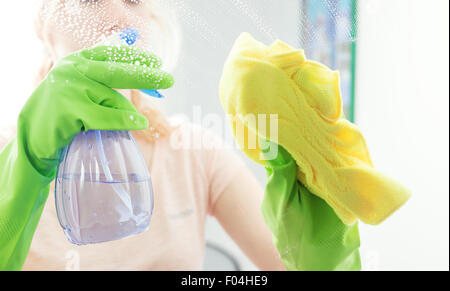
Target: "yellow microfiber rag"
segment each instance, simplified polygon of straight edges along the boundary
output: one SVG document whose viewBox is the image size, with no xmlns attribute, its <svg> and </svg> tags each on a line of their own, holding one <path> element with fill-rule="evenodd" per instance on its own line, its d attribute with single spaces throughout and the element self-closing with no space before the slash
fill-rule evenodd
<svg viewBox="0 0 450 291">
<path fill-rule="evenodd" d="M 356 126 L 343 117 L 339 81 L 339 73 L 315 62 L 307 60 L 302 50 L 295 49 L 280 41 L 276 41 L 269 47 L 257 41 L 249 33 L 243 33 L 237 40 L 225 65 L 220 85 L 220 97 L 223 108 L 230 118 L 236 141 L 245 154 L 255 161 L 264 165 L 259 145 L 251 142 L 257 138 L 271 139 L 270 126 L 262 127 L 256 116 L 266 114 L 266 126 L 270 121 L 270 114 L 278 114 L 278 140 L 271 140 L 283 146 L 296 160 L 298 168 L 298 179 L 313 193 L 326 201 L 345 224 L 351 225 L 359 219 L 368 224 L 379 224 L 406 202 L 411 195 L 408 189 L 375 169 L 370 158 L 364 137 Z"/>
</svg>

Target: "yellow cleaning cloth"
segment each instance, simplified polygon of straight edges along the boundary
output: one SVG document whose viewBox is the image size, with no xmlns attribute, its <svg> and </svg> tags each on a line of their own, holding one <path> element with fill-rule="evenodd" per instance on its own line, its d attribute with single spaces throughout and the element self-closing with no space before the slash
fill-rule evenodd
<svg viewBox="0 0 450 291">
<path fill-rule="evenodd" d="M 295 49 L 280 41 L 276 41 L 269 47 L 253 39 L 251 35 L 244 33 L 237 40 L 225 65 L 220 87 L 220 96 L 223 108 L 230 118 L 236 141 L 245 154 L 255 161 L 264 165 L 259 145 L 252 142 L 258 137 L 272 140 L 283 146 L 296 160 L 298 167 L 298 178 L 311 192 L 325 200 L 335 211 L 345 224 L 353 224 L 358 219 L 369 224 L 379 224 L 408 200 L 410 193 L 405 187 L 375 169 L 370 158 L 365 140 L 358 128 L 343 117 L 339 83 L 339 73 L 318 63 L 307 60 L 302 50 Z M 270 114 L 278 114 L 278 140 L 271 139 L 269 121 Z M 266 114 L 266 127 L 261 126 L 262 122 L 256 122 L 258 114 Z"/>
</svg>

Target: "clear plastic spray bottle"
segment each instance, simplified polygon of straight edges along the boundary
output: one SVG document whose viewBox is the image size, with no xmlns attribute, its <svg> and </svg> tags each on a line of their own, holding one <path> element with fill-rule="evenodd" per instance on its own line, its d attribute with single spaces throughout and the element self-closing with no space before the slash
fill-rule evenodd
<svg viewBox="0 0 450 291">
<path fill-rule="evenodd" d="M 148 229 L 151 220 L 153 208 L 153 195 L 151 179 L 146 163 L 131 133 L 127 131 L 106 131 L 91 130 L 77 134 L 68 146 L 64 148 L 60 160 L 55 185 L 55 202 L 59 221 L 69 241 L 75 244 L 80 245 L 104 242 L 115 240 L 138 234 Z M 113 35 L 102 42 L 108 45 L 132 45 L 139 37 L 139 33 L 134 29 L 129 29 Z M 163 97 L 155 90 L 141 90 L 148 95 L 159 98 Z"/>
</svg>

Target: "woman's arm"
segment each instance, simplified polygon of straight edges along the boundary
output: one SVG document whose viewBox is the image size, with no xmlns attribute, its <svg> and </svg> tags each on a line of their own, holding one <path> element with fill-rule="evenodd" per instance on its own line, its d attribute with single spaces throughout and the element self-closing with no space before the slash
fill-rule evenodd
<svg viewBox="0 0 450 291">
<path fill-rule="evenodd" d="M 235 175 L 213 206 L 212 213 L 231 237 L 260 270 L 286 270 L 272 241 L 272 234 L 264 222 L 260 208 L 264 193 L 262 187 L 250 171 L 244 167 L 240 167 L 239 173 Z"/>
</svg>

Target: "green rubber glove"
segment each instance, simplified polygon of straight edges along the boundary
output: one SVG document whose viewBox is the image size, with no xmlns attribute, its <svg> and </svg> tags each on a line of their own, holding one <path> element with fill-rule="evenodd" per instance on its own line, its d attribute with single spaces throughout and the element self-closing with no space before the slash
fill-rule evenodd
<svg viewBox="0 0 450 291">
<path fill-rule="evenodd" d="M 268 177 L 265 194 L 261 208 L 264 219 L 272 233 L 274 243 L 287 270 L 300 270 L 304 271 L 313 270 L 325 271 L 330 270 L 361 270 L 359 250 L 360 241 L 357 223 L 351 226 L 344 225 L 329 205 L 323 200 L 312 193 L 298 181 L 296 172 L 297 166 L 294 159 L 283 147 L 269 141 L 259 140 L 264 156 L 268 159 L 269 149 L 273 149 L 278 145 L 278 152 L 275 159 L 266 161 L 266 170 Z"/>
<path fill-rule="evenodd" d="M 71 142 L 74 136 L 82 130 L 140 130 L 148 128 L 148 120 L 137 112 L 132 103 L 112 88 L 123 89 L 164 89 L 172 86 L 174 80 L 171 75 L 160 70 L 161 63 L 158 58 L 134 47 L 114 47 L 98 46 L 69 55 L 58 62 L 25 104 L 18 118 L 17 135 L 0 153 L 0 270 L 17 270 L 21 269 L 28 253 L 31 242 L 49 192 L 49 183 L 56 177 L 56 170 L 62 148 Z"/>
</svg>

